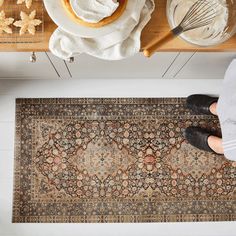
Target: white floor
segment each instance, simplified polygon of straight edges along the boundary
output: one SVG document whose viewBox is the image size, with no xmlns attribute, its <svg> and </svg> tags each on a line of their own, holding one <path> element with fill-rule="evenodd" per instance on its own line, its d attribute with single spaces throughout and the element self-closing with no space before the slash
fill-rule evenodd
<svg viewBox="0 0 236 236">
<path fill-rule="evenodd" d="M 115 236 L 130 235 L 141 236 L 145 235 L 176 236 L 236 236 L 236 222 L 226 223 L 200 223 L 166 224 L 68 224 L 12 224 L 11 219 L 13 181 L 14 129 L 15 103 L 15 98 L 22 97 L 185 97 L 193 93 L 197 93 L 218 94 L 221 84 L 221 80 L 156 80 L 152 79 L 138 80 L 131 79 L 127 80 L 109 79 L 102 80 L 82 79 L 80 80 L 55 80 L 51 81 L 29 80 L 0 80 L 0 236 L 54 236 L 76 235 L 85 236 L 105 236 L 110 235 Z"/>
</svg>

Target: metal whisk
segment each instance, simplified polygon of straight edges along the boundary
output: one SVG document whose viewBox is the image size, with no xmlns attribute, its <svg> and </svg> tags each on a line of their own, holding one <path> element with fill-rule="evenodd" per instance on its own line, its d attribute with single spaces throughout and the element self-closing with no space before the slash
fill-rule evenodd
<svg viewBox="0 0 236 236">
<path fill-rule="evenodd" d="M 154 39 L 150 44 L 146 46 L 143 52 L 146 57 L 150 57 L 154 54 L 156 50 L 164 44 L 170 41 L 179 35 L 187 31 L 195 29 L 206 26 L 212 23 L 219 13 L 216 9 L 220 5 L 216 2 L 212 3 L 211 0 L 197 0 L 192 6 L 184 17 L 180 24 L 161 39 Z"/>
</svg>

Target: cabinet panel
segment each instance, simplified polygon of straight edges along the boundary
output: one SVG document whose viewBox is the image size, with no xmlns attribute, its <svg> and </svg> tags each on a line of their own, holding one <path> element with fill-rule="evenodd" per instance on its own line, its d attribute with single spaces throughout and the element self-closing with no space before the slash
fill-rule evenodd
<svg viewBox="0 0 236 236">
<path fill-rule="evenodd" d="M 231 61 L 235 58 L 236 58 L 236 54 L 235 52 L 231 52 L 227 53 L 226 52 L 218 53 L 211 53 L 207 52 L 209 53 L 195 53 L 191 58 L 176 75 L 175 78 L 182 79 L 223 79 L 224 77 L 225 72 Z"/>
<path fill-rule="evenodd" d="M 120 61 L 104 61 L 87 55 L 83 55 L 76 57 L 74 63 L 65 62 L 62 60 L 57 58 L 50 53 L 36 53 L 37 57 L 37 62 L 32 64 L 29 60 L 31 53 L 24 53 L 2 52 L 0 55 L 0 79 L 8 78 L 21 79 L 47 79 L 68 78 L 73 77 L 74 79 L 79 78 L 84 78 L 123 79 L 146 79 L 144 78 L 157 79 L 165 78 L 169 79 L 173 78 L 180 79 L 223 79 L 226 70 L 231 61 L 236 57 L 236 53 L 232 52 L 214 53 L 179 53 L 175 52 L 171 53 L 158 53 L 149 59 L 145 58 L 141 53 L 133 57 Z"/>
<path fill-rule="evenodd" d="M 193 52 L 180 52 L 173 62 L 169 68 L 166 72 L 164 76 L 165 79 L 172 79 L 176 77 L 176 76 L 188 62 L 192 57 L 195 53 Z"/>
<path fill-rule="evenodd" d="M 51 53 L 47 53 L 49 59 L 54 66 L 57 72 L 60 76 L 61 79 L 70 79 L 72 77 L 69 70 L 66 62 L 60 58 L 56 56 Z"/>
<path fill-rule="evenodd" d="M 30 59 L 31 53 L 25 53 L 5 52 L 1 52 L 0 55 L 0 78 L 2 79 L 6 78 L 23 79 L 50 79 L 59 78 L 59 74 L 58 74 L 56 69 L 50 60 L 47 54 L 43 52 L 37 53 L 36 52 L 37 60 L 35 63 L 30 62 Z"/>
<path fill-rule="evenodd" d="M 171 64 L 175 59 L 178 53 L 159 53 L 155 54 L 152 58 L 149 59 L 145 58 L 141 53 L 135 56 L 124 60 L 118 61 L 108 61 L 97 59 L 93 57 L 87 55 L 83 55 L 76 57 L 74 63 L 70 63 L 66 62 L 69 70 L 73 78 L 107 78 L 109 79 L 116 78 L 161 78 L 166 72 Z"/>
</svg>

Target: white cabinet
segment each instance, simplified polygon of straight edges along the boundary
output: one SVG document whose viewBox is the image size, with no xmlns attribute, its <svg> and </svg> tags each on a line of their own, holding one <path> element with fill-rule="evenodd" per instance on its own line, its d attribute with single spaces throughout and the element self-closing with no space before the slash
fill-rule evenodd
<svg viewBox="0 0 236 236">
<path fill-rule="evenodd" d="M 31 53 L 2 52 L 0 55 L 0 79 L 5 79 L 9 78 L 16 79 L 59 79 L 57 78 L 66 79 L 90 79 L 88 78 L 97 79 L 154 79 L 223 79 L 226 70 L 231 61 L 236 57 L 236 53 L 232 52 L 213 53 L 177 52 L 171 52 L 157 53 L 151 58 L 147 59 L 141 53 L 127 59 L 119 61 L 107 61 L 99 59 L 86 55 L 81 55 L 75 58 L 75 62 L 71 63 L 62 60 L 49 53 L 44 52 L 36 53 L 37 59 L 36 63 L 31 63 L 29 60 Z"/>
<path fill-rule="evenodd" d="M 37 60 L 35 63 L 30 62 L 30 59 L 31 53 L 25 53 L 5 52 L 1 52 L 0 55 L 0 78 L 3 79 L 11 78 L 14 79 L 52 79 L 59 78 L 60 76 L 56 69 L 54 65 L 51 61 L 48 54 L 43 52 L 37 53 L 36 52 Z"/>
<path fill-rule="evenodd" d="M 223 79 L 228 66 L 232 60 L 236 58 L 236 53 L 234 52 L 221 52 L 223 53 L 217 52 L 208 53 L 210 52 L 206 53 L 194 53 L 193 55 L 189 54 L 187 58 L 185 58 L 185 62 L 182 62 L 182 67 L 174 63 L 173 66 L 178 68 L 173 75 L 174 78 L 179 79 Z M 178 59 L 177 62 L 175 63 L 178 63 Z"/>
<path fill-rule="evenodd" d="M 169 53 L 157 53 L 150 59 L 145 58 L 141 53 L 128 59 L 120 61 L 104 61 L 86 55 L 82 55 L 75 58 L 75 63 L 66 63 L 68 70 L 72 78 L 97 78 L 110 79 L 115 78 L 126 79 L 149 79 L 147 78 L 157 79 L 223 79 L 226 70 L 230 63 L 236 56 L 236 52 L 225 52 L 199 53 L 193 52 Z"/>
<path fill-rule="evenodd" d="M 127 59 L 119 61 L 108 61 L 97 59 L 93 57 L 86 55 L 81 55 L 75 58 L 74 63 L 66 63 L 71 74 L 72 78 L 97 78 L 110 79 L 115 78 L 126 79 L 143 79 L 148 78 L 161 79 L 169 68 L 176 57 L 177 57 L 178 53 L 171 53 L 156 53 L 152 58 L 148 59 L 144 57 L 141 53 Z"/>
</svg>

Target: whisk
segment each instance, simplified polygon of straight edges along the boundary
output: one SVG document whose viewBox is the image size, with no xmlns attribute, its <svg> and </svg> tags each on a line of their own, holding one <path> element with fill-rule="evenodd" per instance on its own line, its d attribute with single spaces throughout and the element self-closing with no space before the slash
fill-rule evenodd
<svg viewBox="0 0 236 236">
<path fill-rule="evenodd" d="M 212 23 L 219 13 L 216 9 L 219 4 L 217 2 L 213 2 L 206 0 L 197 0 L 191 7 L 181 22 L 177 27 L 173 29 L 166 35 L 162 38 L 160 39 L 156 38 L 149 44 L 145 47 L 143 52 L 146 57 L 150 57 L 154 54 L 156 50 L 164 44 L 170 41 L 179 35 L 187 31 L 188 31 L 202 27 L 206 26 Z"/>
</svg>

